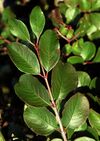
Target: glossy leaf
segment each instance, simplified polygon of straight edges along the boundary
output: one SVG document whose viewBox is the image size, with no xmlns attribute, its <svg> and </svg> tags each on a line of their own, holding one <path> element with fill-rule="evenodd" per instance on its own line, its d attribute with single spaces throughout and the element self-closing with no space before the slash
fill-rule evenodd
<svg viewBox="0 0 100 141">
<path fill-rule="evenodd" d="M 99 137 L 100 135 L 100 114 L 95 111 L 92 109 L 91 108 L 89 115 L 89 122 L 91 126 L 97 130 Z"/>
<path fill-rule="evenodd" d="M 63 64 L 62 62 L 59 62 L 53 70 L 52 73 L 52 77 L 51 81 L 52 85 L 52 91 L 53 97 L 59 101 L 60 100 L 64 99 L 68 94 L 70 92 L 76 88 L 77 84 L 77 71 L 76 73 L 75 69 L 71 64 L 67 63 Z"/>
<path fill-rule="evenodd" d="M 40 108 L 34 107 L 28 107 L 24 112 L 24 119 L 29 128 L 34 132 L 39 135 L 49 136 L 47 135 L 49 135 L 57 129 L 57 125 L 56 120 L 53 114 L 44 107 L 43 108 L 39 107 Z"/>
<path fill-rule="evenodd" d="M 13 19 L 9 21 L 9 27 L 10 31 L 12 34 L 20 39 L 27 41 L 30 40 L 30 36 L 27 28 L 25 24 L 21 21 L 16 19 Z"/>
<path fill-rule="evenodd" d="M 100 63 L 100 47 L 99 47 L 96 54 L 95 59 L 94 57 L 93 62 L 98 63 Z"/>
<path fill-rule="evenodd" d="M 43 13 L 40 7 L 38 6 L 37 6 L 34 8 L 33 9 L 30 15 L 30 22 L 31 28 L 33 32 L 36 36 L 38 38 L 39 38 L 44 28 L 45 24 L 45 18 Z"/>
<path fill-rule="evenodd" d="M 89 75 L 88 74 L 88 73 L 81 71 L 76 72 L 78 73 L 78 87 L 89 86 L 91 81 L 91 79 Z"/>
<path fill-rule="evenodd" d="M 60 45 L 55 32 L 51 30 L 46 30 L 42 36 L 41 35 L 39 47 L 40 59 L 41 63 L 47 72 L 48 72 L 56 65 L 59 60 L 60 56 Z"/>
<path fill-rule="evenodd" d="M 83 136 L 85 137 L 80 137 L 74 140 L 75 141 L 95 141 L 97 140 L 87 137 Z"/>
<path fill-rule="evenodd" d="M 50 103 L 47 90 L 46 89 L 38 80 L 38 79 L 29 74 L 25 74 L 21 76 L 18 83 L 15 85 L 15 91 L 18 97 L 26 103 L 33 106 L 48 106 Z"/>
<path fill-rule="evenodd" d="M 83 124 L 83 122 L 84 124 L 88 116 L 89 112 L 89 103 L 87 99 L 83 94 L 79 93 L 78 93 L 76 94 L 69 99 L 66 103 L 64 107 L 64 109 L 62 115 L 62 122 L 64 127 L 73 129 L 77 128 Z"/>
<path fill-rule="evenodd" d="M 26 46 L 20 43 L 12 42 L 14 43 L 9 44 L 8 47 L 8 52 L 11 59 L 17 68 L 21 71 L 25 73 L 29 73 L 31 74 L 38 75 L 40 72 L 40 68 L 38 60 L 35 54 Z"/>
<path fill-rule="evenodd" d="M 82 57 L 78 56 L 72 56 L 68 58 L 67 61 L 68 62 L 72 64 L 74 64 L 83 63 L 84 61 Z"/>
<path fill-rule="evenodd" d="M 85 42 L 80 55 L 81 55 L 84 60 L 91 60 L 94 56 L 96 51 L 96 47 L 95 44 L 94 44 L 91 42 L 87 42 L 89 41 Z"/>
<path fill-rule="evenodd" d="M 54 139 L 50 140 L 52 141 L 64 141 L 62 139 L 56 138 Z"/>
</svg>

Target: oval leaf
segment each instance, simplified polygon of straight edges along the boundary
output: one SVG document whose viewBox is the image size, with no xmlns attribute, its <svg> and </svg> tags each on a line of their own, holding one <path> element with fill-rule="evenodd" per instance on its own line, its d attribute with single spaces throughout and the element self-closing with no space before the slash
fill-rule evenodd
<svg viewBox="0 0 100 141">
<path fill-rule="evenodd" d="M 29 73 L 31 74 L 38 75 L 40 72 L 40 68 L 38 60 L 35 54 L 26 46 L 20 43 L 17 43 L 15 42 L 8 45 L 8 52 L 11 59 L 17 68 L 21 71 L 25 73 Z"/>
<path fill-rule="evenodd" d="M 91 79 L 89 75 L 88 74 L 88 73 L 81 71 L 76 72 L 78 73 L 78 87 L 89 86 L 91 81 Z"/>
<path fill-rule="evenodd" d="M 73 96 L 66 102 L 62 115 L 62 122 L 64 127 L 73 129 L 77 128 L 83 124 L 83 122 L 84 124 L 88 116 L 89 112 L 89 103 L 86 97 L 80 93 L 77 93 L 77 94 Z"/>
<path fill-rule="evenodd" d="M 57 125 L 56 120 L 53 114 L 44 107 L 42 108 L 32 107 L 28 107 L 24 112 L 24 119 L 29 128 L 34 132 L 40 135 L 42 135 L 47 136 L 53 132 L 57 129 Z"/>
<path fill-rule="evenodd" d="M 18 83 L 15 85 L 15 91 L 18 97 L 26 103 L 33 106 L 48 106 L 50 103 L 47 90 L 46 89 L 38 80 L 39 79 L 37 79 L 29 74 L 25 74 L 21 76 Z"/>
<path fill-rule="evenodd" d="M 81 55 L 84 60 L 90 60 L 94 57 L 96 50 L 96 46 L 91 42 L 85 42 L 80 55 Z"/>
<path fill-rule="evenodd" d="M 52 73 L 52 77 L 51 81 L 52 85 L 51 83 L 52 87 L 52 93 L 54 98 L 58 100 L 61 100 L 65 98 L 68 94 L 70 92 L 77 87 L 77 71 L 76 73 L 75 69 L 71 64 L 67 63 L 63 64 L 62 62 L 59 62 L 53 70 Z"/>
<path fill-rule="evenodd" d="M 60 45 L 55 32 L 51 30 L 47 30 L 41 37 L 39 47 L 40 51 L 39 49 L 40 53 L 40 60 L 43 66 L 46 70 L 48 72 L 56 65 L 59 60 L 60 56 Z"/>
<path fill-rule="evenodd" d="M 41 34 L 45 25 L 45 18 L 43 13 L 39 6 L 37 6 L 34 8 L 33 9 L 30 15 L 30 22 L 31 28 L 33 32 L 36 36 L 38 39 Z"/>
<path fill-rule="evenodd" d="M 96 129 L 100 137 L 100 114 L 95 111 L 92 109 L 91 108 L 89 115 L 89 123 L 90 123 L 92 127 Z"/>
<path fill-rule="evenodd" d="M 95 141 L 97 140 L 87 137 L 80 137 L 74 140 L 75 141 Z"/>
<path fill-rule="evenodd" d="M 29 40 L 30 40 L 30 36 L 28 30 L 26 26 L 22 21 L 15 19 L 11 20 L 9 22 L 9 28 L 11 33 L 15 36 L 21 39 L 26 41 Z"/>
<path fill-rule="evenodd" d="M 72 64 L 74 64 L 83 63 L 84 61 L 82 57 L 78 56 L 72 56 L 68 58 L 67 61 L 68 62 Z"/>
</svg>

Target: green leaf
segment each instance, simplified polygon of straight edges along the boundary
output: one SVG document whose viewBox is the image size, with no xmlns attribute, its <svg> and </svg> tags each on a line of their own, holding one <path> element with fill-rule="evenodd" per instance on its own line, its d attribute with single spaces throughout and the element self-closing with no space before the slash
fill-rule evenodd
<svg viewBox="0 0 100 141">
<path fill-rule="evenodd" d="M 56 121 L 56 120 L 53 114 L 44 107 L 37 107 L 39 108 L 35 107 L 28 107 L 24 112 L 24 119 L 29 128 L 34 132 L 40 135 L 48 136 L 49 135 L 53 132 L 58 128 Z"/>
<path fill-rule="evenodd" d="M 95 58 L 93 60 L 94 63 L 100 63 L 100 47 L 99 47 L 96 54 Z"/>
<path fill-rule="evenodd" d="M 84 60 L 91 60 L 94 56 L 96 52 L 96 47 L 94 43 L 88 41 L 86 42 L 85 42 L 80 55 L 81 55 Z"/>
<path fill-rule="evenodd" d="M 72 51 L 72 46 L 69 44 L 65 44 L 65 45 L 62 50 L 62 53 L 65 55 L 69 55 Z"/>
<path fill-rule="evenodd" d="M 30 40 L 30 36 L 27 28 L 25 24 L 21 21 L 16 19 L 13 19 L 9 21 L 9 28 L 11 33 L 15 36 L 21 39 L 26 41 Z"/>
<path fill-rule="evenodd" d="M 50 105 L 50 103 L 48 93 L 46 89 L 38 80 L 39 79 L 37 79 L 29 74 L 25 74 L 21 76 L 18 83 L 16 84 L 14 88 L 15 88 L 15 91 L 18 97 L 26 103 L 33 106 L 46 106 Z"/>
<path fill-rule="evenodd" d="M 99 9 L 100 7 L 100 0 L 93 0 L 92 3 L 92 5 L 91 10 L 94 11 Z"/>
<path fill-rule="evenodd" d="M 30 22 L 31 28 L 34 34 L 36 35 L 37 39 L 39 38 L 42 32 L 45 25 L 45 18 L 43 13 L 40 7 L 38 6 L 37 6 L 34 8 L 33 9 L 30 15 Z"/>
<path fill-rule="evenodd" d="M 99 138 L 97 131 L 93 128 L 89 126 L 88 126 L 86 131 L 93 136 L 96 140 L 96 141 L 100 141 Z"/>
<path fill-rule="evenodd" d="M 78 56 L 72 56 L 68 58 L 67 61 L 68 62 L 72 64 L 74 64 L 83 63 L 84 61 L 82 57 Z"/>
<path fill-rule="evenodd" d="M 90 16 L 90 20 L 92 24 L 96 26 L 98 30 L 99 29 L 100 31 L 100 13 L 93 13 L 88 16 Z M 95 19 L 95 20 L 94 21 L 94 19 Z"/>
<path fill-rule="evenodd" d="M 89 38 L 90 40 L 99 39 L 100 37 L 100 30 L 97 30 L 97 31 L 93 33 L 90 35 L 89 34 Z"/>
<path fill-rule="evenodd" d="M 91 9 L 91 1 L 85 0 L 79 0 L 79 8 L 84 11 L 87 11 Z"/>
<path fill-rule="evenodd" d="M 97 130 L 99 137 L 100 135 L 100 114 L 95 111 L 92 109 L 91 108 L 89 115 L 89 119 L 88 117 L 90 125 Z"/>
<path fill-rule="evenodd" d="M 48 73 L 55 65 L 56 65 L 59 60 L 60 56 L 60 45 L 55 32 L 51 30 L 46 30 L 42 36 L 41 35 L 39 46 L 40 59 L 41 63 Z"/>
<path fill-rule="evenodd" d="M 1 132 L 0 133 L 0 141 L 5 141 L 5 140 Z"/>
<path fill-rule="evenodd" d="M 62 139 L 56 138 L 52 140 L 50 141 L 64 141 Z"/>
<path fill-rule="evenodd" d="M 66 20 L 67 18 L 67 23 L 69 23 L 74 20 L 74 19 L 80 12 L 79 8 L 74 7 L 76 8 L 70 7 L 66 10 L 65 14 Z"/>
<path fill-rule="evenodd" d="M 72 53 L 75 55 L 80 55 L 82 48 L 79 44 L 79 43 L 81 40 L 81 39 L 73 43 L 72 48 Z"/>
<path fill-rule="evenodd" d="M 74 89 L 76 88 L 77 84 L 77 71 L 76 73 L 75 69 L 71 64 L 67 63 L 63 64 L 62 62 L 59 62 L 53 70 L 52 73 L 51 85 L 53 97 L 59 101 L 60 100 L 64 99 L 68 94 L 70 92 Z"/>
<path fill-rule="evenodd" d="M 76 7 L 78 3 L 78 0 L 64 0 L 65 4 L 69 7 Z"/>
<path fill-rule="evenodd" d="M 17 68 L 21 71 L 25 73 L 30 73 L 36 75 L 38 75 L 40 72 L 40 68 L 38 60 L 35 54 L 26 46 L 20 43 L 12 42 L 14 43 L 9 44 L 8 47 L 8 52 L 11 59 Z"/>
<path fill-rule="evenodd" d="M 64 109 L 62 115 L 62 122 L 64 127 L 73 129 L 77 128 L 83 124 L 83 122 L 84 124 L 88 116 L 89 112 L 89 103 L 87 99 L 83 94 L 79 93 L 78 93 L 76 94 L 69 99 L 66 103 L 64 107 Z"/>
<path fill-rule="evenodd" d="M 78 73 L 78 87 L 89 86 L 91 81 L 91 79 L 89 75 L 88 74 L 88 73 L 81 71 L 76 72 Z"/>
<path fill-rule="evenodd" d="M 80 137 L 74 140 L 75 141 L 95 141 L 97 140 L 87 137 L 83 136 L 85 137 Z"/>
<path fill-rule="evenodd" d="M 87 123 L 86 122 L 80 126 L 79 127 L 75 129 L 75 132 L 81 131 L 85 131 L 87 128 Z"/>
</svg>

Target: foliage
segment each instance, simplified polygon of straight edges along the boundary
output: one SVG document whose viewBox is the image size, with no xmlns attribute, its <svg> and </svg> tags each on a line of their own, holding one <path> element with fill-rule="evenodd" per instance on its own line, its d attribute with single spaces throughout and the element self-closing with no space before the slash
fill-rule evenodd
<svg viewBox="0 0 100 141">
<path fill-rule="evenodd" d="M 100 63 L 100 48 L 95 44 L 94 40 L 100 38 L 100 15 L 99 11 L 100 9 L 99 0 L 92 1 L 84 0 L 75 1 L 69 0 L 64 0 L 64 3 L 58 3 L 56 2 L 59 8 L 59 12 L 55 10 L 56 15 L 51 16 L 54 26 L 54 29 L 48 29 L 44 30 L 45 25 L 46 21 L 44 14 L 39 6 L 34 7 L 30 15 L 29 23 L 32 33 L 31 35 L 29 31 L 25 24 L 21 21 L 14 18 L 14 17 L 7 20 L 8 24 L 8 29 L 10 33 L 10 41 L 4 39 L 9 37 L 1 35 L 1 41 L 6 41 L 8 44 L 8 54 L 12 61 L 19 70 L 23 73 L 20 77 L 17 83 L 14 88 L 17 95 L 21 100 L 25 102 L 26 107 L 23 114 L 25 122 L 30 129 L 39 135 L 49 136 L 51 141 L 59 141 L 63 139 L 64 141 L 70 140 L 80 141 L 84 140 L 88 141 L 92 141 L 99 140 L 100 132 L 100 115 L 95 109 L 91 108 L 90 97 L 93 103 L 98 103 L 98 107 L 100 105 L 98 96 L 96 99 L 92 92 L 92 87 L 96 90 L 96 81 L 86 72 L 80 69 L 77 69 L 77 65 L 81 64 L 82 66 L 96 63 Z M 61 133 L 62 139 L 58 138 L 52 139 L 52 132 L 56 132 Z M 78 136 L 79 132 L 86 132 L 90 133 L 88 137 L 87 135 L 80 137 Z M 88 88 L 88 92 L 85 91 L 86 86 Z M 78 138 L 74 137 L 77 133 Z M 16 42 L 16 39 L 19 39 L 19 42 Z M 62 46 L 62 40 L 65 43 Z M 34 37 L 32 40 L 31 36 Z M 58 14 L 58 17 L 55 16 Z M 45 83 L 41 84 L 45 81 Z"/>
</svg>

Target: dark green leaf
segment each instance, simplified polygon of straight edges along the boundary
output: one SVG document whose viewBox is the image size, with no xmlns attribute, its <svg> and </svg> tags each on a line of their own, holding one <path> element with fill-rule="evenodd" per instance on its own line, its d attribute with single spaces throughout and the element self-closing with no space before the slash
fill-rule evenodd
<svg viewBox="0 0 100 141">
<path fill-rule="evenodd" d="M 47 90 L 46 89 L 38 80 L 39 79 L 37 79 L 29 74 L 25 74 L 21 76 L 19 81 L 15 86 L 15 91 L 18 97 L 20 98 L 26 103 L 33 106 L 48 106 L 50 103 Z"/>
<path fill-rule="evenodd" d="M 62 122 L 64 127 L 73 129 L 77 128 L 83 124 L 83 122 L 84 124 L 88 116 L 89 112 L 89 103 L 87 99 L 83 94 L 79 93 L 78 93 L 76 94 L 69 99 L 66 103 L 62 114 Z"/>
<path fill-rule="evenodd" d="M 33 107 L 29 107 L 25 110 L 24 115 L 24 119 L 29 128 L 34 132 L 40 135 L 48 136 L 49 135 L 57 129 L 57 125 L 56 120 L 53 114 L 44 107 L 42 108 Z"/>
<path fill-rule="evenodd" d="M 9 44 L 8 47 L 8 52 L 11 59 L 16 66 L 19 70 L 26 73 L 30 73 L 36 75 L 38 75 L 40 72 L 40 68 L 38 60 L 36 56 L 29 48 L 24 45 L 20 43 L 12 42 L 14 43 Z"/>
<path fill-rule="evenodd" d="M 75 141 L 95 141 L 97 140 L 87 137 L 83 136 L 85 137 L 80 137 L 74 140 Z"/>
<path fill-rule="evenodd" d="M 85 42 L 80 55 L 81 55 L 84 60 L 91 60 L 94 56 L 96 51 L 96 47 L 94 43 L 88 41 L 86 42 Z"/>
<path fill-rule="evenodd" d="M 95 111 L 92 109 L 91 108 L 89 115 L 89 119 L 88 117 L 90 125 L 97 130 L 99 137 L 100 135 L 100 114 Z"/>
<path fill-rule="evenodd" d="M 55 32 L 51 30 L 47 30 L 41 37 L 39 46 L 40 58 L 41 63 L 48 73 L 55 65 L 56 65 L 59 60 L 60 56 L 60 45 Z"/>
<path fill-rule="evenodd" d="M 59 101 L 60 100 L 64 99 L 68 94 L 70 92 L 74 89 L 76 88 L 77 84 L 77 71 L 76 73 L 75 69 L 71 64 L 67 63 L 63 64 L 62 62 L 59 62 L 53 70 L 52 75 L 52 80 L 51 78 L 52 84 L 52 89 L 53 97 Z"/>
<path fill-rule="evenodd" d="M 78 71 L 78 87 L 89 86 L 91 81 L 91 79 L 89 75 L 88 74 L 88 73 L 82 71 Z"/>
<path fill-rule="evenodd" d="M 78 56 L 72 56 L 68 58 L 67 61 L 68 62 L 72 64 L 74 64 L 83 63 L 84 61 L 82 57 Z"/>
<path fill-rule="evenodd" d="M 100 63 L 100 47 L 99 47 L 96 54 L 95 59 L 94 57 L 93 62 L 98 63 Z"/>
<path fill-rule="evenodd" d="M 15 36 L 21 39 L 26 41 L 30 40 L 30 36 L 27 28 L 25 24 L 21 21 L 16 19 L 13 19 L 9 21 L 9 28 L 11 33 Z"/>
<path fill-rule="evenodd" d="M 45 18 L 43 13 L 40 7 L 38 6 L 37 6 L 34 8 L 33 9 L 30 15 L 30 24 L 33 32 L 36 36 L 38 39 L 41 34 L 45 25 Z"/>
</svg>

